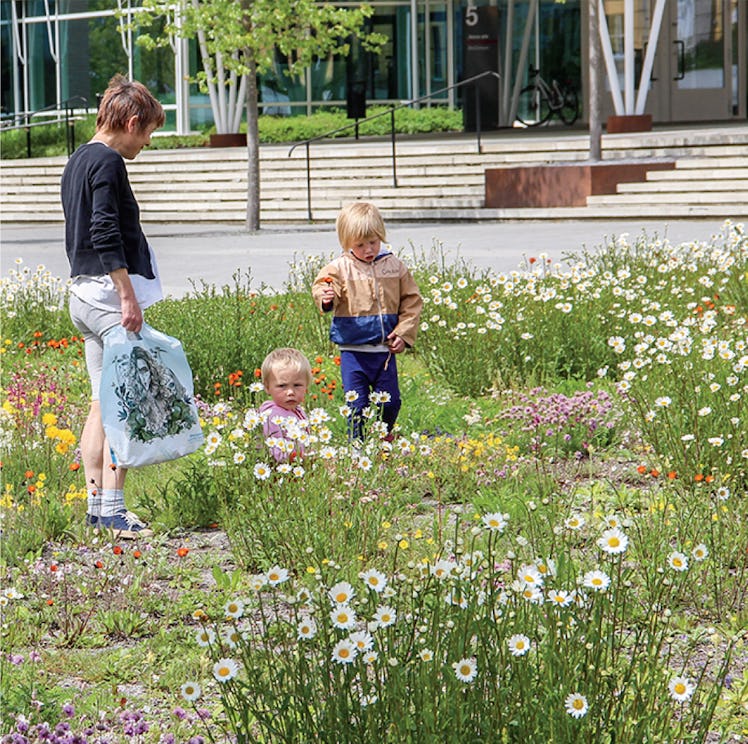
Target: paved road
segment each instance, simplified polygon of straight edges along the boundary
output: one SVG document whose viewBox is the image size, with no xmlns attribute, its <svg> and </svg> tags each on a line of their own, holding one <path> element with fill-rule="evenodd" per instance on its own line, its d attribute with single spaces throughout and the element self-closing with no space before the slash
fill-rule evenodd
<svg viewBox="0 0 748 744">
<path fill-rule="evenodd" d="M 707 240 L 721 229 L 721 221 L 711 220 L 636 221 L 634 220 L 572 222 L 560 221 L 415 224 L 388 223 L 388 239 L 401 255 L 409 252 L 412 244 L 418 253 L 430 250 L 435 241 L 442 245 L 448 260 L 460 257 L 479 267 L 505 272 L 518 268 L 525 259 L 544 252 L 555 261 L 582 248 L 595 249 L 609 238 L 628 234 L 632 239 L 643 234 L 667 238 L 673 243 Z M 191 289 L 190 279 L 220 286 L 229 283 L 235 270 L 251 270 L 252 285 L 281 288 L 288 277 L 289 263 L 313 255 L 339 253 L 339 248 L 333 226 L 272 228 L 252 234 L 233 227 L 165 224 L 146 226 L 146 232 L 157 255 L 165 292 L 178 298 Z M 68 269 L 64 248 L 62 226 L 3 225 L 0 234 L 0 275 L 5 276 L 19 258 L 32 269 L 42 263 L 54 276 L 67 277 Z"/>
</svg>

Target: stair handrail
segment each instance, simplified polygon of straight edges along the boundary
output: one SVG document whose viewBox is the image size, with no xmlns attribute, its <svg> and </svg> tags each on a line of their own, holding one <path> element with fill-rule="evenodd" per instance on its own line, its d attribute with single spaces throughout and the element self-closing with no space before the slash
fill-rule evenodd
<svg viewBox="0 0 748 744">
<path fill-rule="evenodd" d="M 312 222 L 310 146 L 312 143 L 353 128 L 358 139 L 359 124 L 390 115 L 391 158 L 392 164 L 393 186 L 397 189 L 395 111 L 432 99 L 436 96 L 454 89 L 470 85 L 474 85 L 475 97 L 476 139 L 478 153 L 482 153 L 481 136 L 479 87 L 476 83 L 480 80 L 491 76 L 501 82 L 501 75 L 494 71 L 485 71 L 420 97 L 393 105 L 386 111 L 380 112 L 327 132 L 295 143 L 290 149 L 287 156 L 290 157 L 297 147 L 304 145 L 306 152 L 307 208 L 308 220 Z"/>
<path fill-rule="evenodd" d="M 82 96 L 74 96 L 58 103 L 50 104 L 31 112 L 19 112 L 12 117 L 23 119 L 23 123 L 0 128 L 2 132 L 21 130 L 26 130 L 26 141 L 27 157 L 31 159 L 31 129 L 36 126 L 65 123 L 66 127 L 66 143 L 68 157 L 75 149 L 75 133 L 74 102 L 83 104 L 77 108 L 87 108 L 88 100 Z M 48 111 L 60 111 L 64 108 L 65 114 L 54 119 L 41 122 L 31 122 L 33 117 Z"/>
</svg>

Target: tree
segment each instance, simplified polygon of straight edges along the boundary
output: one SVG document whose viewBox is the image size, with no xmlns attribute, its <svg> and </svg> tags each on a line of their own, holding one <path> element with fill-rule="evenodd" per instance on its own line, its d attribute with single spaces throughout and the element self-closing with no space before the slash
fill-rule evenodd
<svg viewBox="0 0 748 744">
<path fill-rule="evenodd" d="M 208 92 L 217 132 L 221 133 L 238 132 L 245 101 L 247 118 L 248 167 L 247 229 L 258 230 L 260 221 L 260 198 L 257 75 L 271 70 L 277 53 L 286 58 L 288 75 L 299 74 L 317 58 L 349 54 L 349 38 L 355 36 L 368 49 L 377 48 L 384 40 L 380 35 L 363 33 L 364 22 L 374 12 L 368 5 L 347 9 L 313 0 L 161 0 L 142 0 L 142 11 L 135 16 L 135 25 L 146 30 L 157 20 L 163 20 L 163 32 L 155 36 L 146 32 L 139 37 L 139 43 L 152 47 L 167 45 L 176 38 L 197 40 L 203 67 L 196 78 L 202 89 Z"/>
<path fill-rule="evenodd" d="M 604 16 L 601 20 L 599 13 L 599 6 L 597 0 L 592 0 L 589 5 L 588 26 L 589 48 L 589 129 L 590 133 L 589 152 L 589 159 L 595 161 L 601 160 L 602 136 L 601 109 L 601 89 L 600 70 L 602 63 L 600 45 L 600 22 L 606 22 Z"/>
</svg>

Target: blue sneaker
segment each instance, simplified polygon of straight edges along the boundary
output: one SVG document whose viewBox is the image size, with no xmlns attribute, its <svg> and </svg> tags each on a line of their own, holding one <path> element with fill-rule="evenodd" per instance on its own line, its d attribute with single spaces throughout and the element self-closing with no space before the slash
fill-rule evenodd
<svg viewBox="0 0 748 744">
<path fill-rule="evenodd" d="M 115 538 L 128 539 L 133 539 L 149 537 L 154 534 L 152 530 L 134 514 L 124 509 L 111 516 L 95 516 L 88 514 L 86 516 L 86 522 L 89 526 L 93 526 L 96 530 L 105 529 L 113 532 Z"/>
</svg>

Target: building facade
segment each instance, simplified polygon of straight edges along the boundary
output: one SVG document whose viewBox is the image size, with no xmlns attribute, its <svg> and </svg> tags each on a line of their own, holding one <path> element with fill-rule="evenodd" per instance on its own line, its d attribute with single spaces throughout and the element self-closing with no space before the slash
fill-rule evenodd
<svg viewBox="0 0 748 744">
<path fill-rule="evenodd" d="M 479 70 L 491 69 L 498 73 L 495 91 L 488 91 L 485 106 L 498 108 L 491 120 L 498 126 L 512 126 L 516 112 L 512 107 L 513 93 L 527 83 L 530 68 L 538 68 L 545 79 L 566 80 L 578 90 L 584 122 L 588 84 L 588 0 L 368 0 L 374 11 L 368 29 L 383 34 L 388 41 L 378 53 L 319 60 L 301 75 L 287 77 L 283 58 L 277 57 L 275 71 L 260 78 L 261 111 L 279 115 L 307 114 L 324 107 L 345 107 L 352 83 L 364 92 L 369 105 L 395 103 L 431 95 L 434 104 L 462 107 L 464 90 L 450 87 Z M 183 134 L 213 123 L 208 98 L 189 79 L 200 63 L 194 43 L 177 40 L 165 48 L 148 51 L 136 44 L 135 32 L 123 29 L 122 23 L 138 12 L 138 0 L 0 0 L 1 104 L 5 120 L 18 120 L 23 114 L 73 101 L 75 107 L 93 110 L 110 77 L 118 71 L 147 84 L 164 105 L 168 115 L 165 129 Z M 603 42 L 607 74 L 603 74 L 603 116 L 616 113 L 614 87 L 624 92 L 630 79 L 646 92 L 644 110 L 657 122 L 725 121 L 746 119 L 748 99 L 748 0 L 599 0 L 606 21 Z M 639 75 L 643 69 L 651 70 L 645 83 Z M 656 51 L 647 62 L 647 51 L 653 44 Z"/>
</svg>

